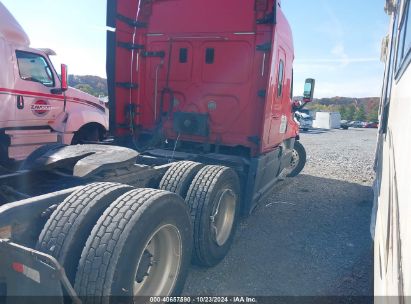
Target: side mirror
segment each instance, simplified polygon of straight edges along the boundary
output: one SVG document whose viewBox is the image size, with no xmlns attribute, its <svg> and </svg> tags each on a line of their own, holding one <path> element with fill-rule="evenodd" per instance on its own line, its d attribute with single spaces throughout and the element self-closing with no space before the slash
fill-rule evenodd
<svg viewBox="0 0 411 304">
<path fill-rule="evenodd" d="M 67 65 L 63 64 L 61 64 L 61 91 L 64 92 L 68 90 L 68 70 Z"/>
<path fill-rule="evenodd" d="M 313 101 L 315 85 L 315 79 L 306 79 L 304 88 L 303 101 L 306 103 L 311 102 Z"/>
</svg>

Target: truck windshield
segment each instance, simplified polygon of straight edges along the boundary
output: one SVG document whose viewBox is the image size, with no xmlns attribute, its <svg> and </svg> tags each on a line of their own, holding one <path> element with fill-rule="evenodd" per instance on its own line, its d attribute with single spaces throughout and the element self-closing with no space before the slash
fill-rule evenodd
<svg viewBox="0 0 411 304">
<path fill-rule="evenodd" d="M 20 76 L 22 79 L 27 81 L 38 82 L 46 86 L 50 87 L 54 86 L 54 79 L 52 71 L 46 59 L 42 56 L 38 54 L 21 51 L 16 51 L 16 55 L 17 59 Z"/>
</svg>

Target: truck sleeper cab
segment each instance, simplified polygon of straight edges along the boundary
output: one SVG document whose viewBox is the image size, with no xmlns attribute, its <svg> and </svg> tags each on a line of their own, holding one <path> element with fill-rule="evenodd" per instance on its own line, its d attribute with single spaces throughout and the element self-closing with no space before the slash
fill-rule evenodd
<svg viewBox="0 0 411 304">
<path fill-rule="evenodd" d="M 74 140 L 79 141 L 82 132 L 81 128 L 87 128 L 88 133 L 100 132 L 101 137 L 108 129 L 108 110 L 97 98 L 74 89 L 70 87 L 65 93 L 61 89 L 61 81 L 49 58 L 54 52 L 48 49 L 34 49 L 29 47 L 30 41 L 24 31 L 3 4 L 0 4 L 0 108 L 0 144 L 1 158 L 3 166 L 9 160 L 23 160 L 32 152 L 41 145 L 53 143 L 71 144 Z M 93 136 L 96 141 L 100 138 Z M 91 139 L 86 137 L 82 139 Z"/>
<path fill-rule="evenodd" d="M 280 1 L 243 1 L 240 8 L 237 1 L 229 0 L 222 5 L 220 1 L 198 1 L 194 4 L 186 0 L 177 5 L 175 1 L 140 3 L 141 12 L 133 26 L 138 1 L 123 1 L 113 8 L 121 18 L 117 18 L 114 13 L 109 13 L 109 25 L 116 28 L 116 32 L 109 32 L 108 67 L 108 80 L 110 88 L 112 121 L 112 130 L 117 137 L 134 134 L 143 140 L 148 136 L 154 136 L 160 124 L 165 139 L 174 140 L 178 138 L 180 143 L 207 143 L 209 150 L 227 149 L 253 157 L 272 151 L 286 140 L 298 137 L 298 127 L 292 116 L 290 95 L 292 80 L 292 66 L 294 55 L 291 29 L 281 10 Z M 166 18 L 169 14 L 175 18 Z"/>
<path fill-rule="evenodd" d="M 220 1 L 216 0 L 139 1 L 108 1 L 108 26 L 116 30 L 108 31 L 107 71 L 110 100 L 110 128 L 118 144 L 137 148 L 141 152 L 155 156 L 164 156 L 169 152 L 171 158 L 186 159 L 188 153 L 213 159 L 218 163 L 223 159 L 238 166 L 247 203 L 244 209 L 247 214 L 255 207 L 255 202 L 267 194 L 278 177 L 292 163 L 294 142 L 299 139 L 299 126 L 294 120 L 291 98 L 294 52 L 291 29 L 281 9 L 281 1 L 255 0 L 244 0 L 239 7 L 237 0 Z M 311 100 L 314 86 L 309 86 L 307 102 Z M 161 152 L 151 148 L 160 148 L 168 152 Z"/>
</svg>

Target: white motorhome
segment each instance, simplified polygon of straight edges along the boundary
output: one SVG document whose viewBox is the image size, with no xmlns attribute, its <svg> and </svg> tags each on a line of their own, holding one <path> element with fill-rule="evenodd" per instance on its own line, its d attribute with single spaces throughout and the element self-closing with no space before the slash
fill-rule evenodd
<svg viewBox="0 0 411 304">
<path fill-rule="evenodd" d="M 411 161 L 411 121 L 409 113 L 411 113 L 411 70 L 410 66 L 411 58 L 411 0 L 387 0 L 385 9 L 391 19 L 389 34 L 384 40 L 382 56 L 385 61 L 386 65 L 380 110 L 380 119 L 379 136 L 376 160 L 376 172 L 374 212 L 375 226 L 374 239 L 374 283 L 375 303 L 411 303 L 411 189 L 410 185 Z M 372 224 L 372 233 L 374 228 Z"/>
<path fill-rule="evenodd" d="M 51 50 L 30 48 L 30 41 L 26 33 L 5 6 L 0 1 L 0 163 L 3 164 L 11 160 L 23 160 L 33 151 L 42 145 L 52 143 L 73 144 L 85 141 L 98 141 L 108 129 L 108 110 L 103 102 L 96 98 L 73 88 L 67 88 L 67 71 L 66 66 L 62 65 L 61 81 L 48 56 L 56 54 Z"/>
</svg>

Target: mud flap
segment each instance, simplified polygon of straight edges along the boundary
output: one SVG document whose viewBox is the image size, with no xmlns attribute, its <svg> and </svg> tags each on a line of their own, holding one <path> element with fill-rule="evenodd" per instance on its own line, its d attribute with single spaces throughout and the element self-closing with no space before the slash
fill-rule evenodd
<svg viewBox="0 0 411 304">
<path fill-rule="evenodd" d="M 74 304 L 80 302 L 73 288 L 69 282 L 61 265 L 51 256 L 29 248 L 12 243 L 8 240 L 0 239 L 0 282 L 3 286 L 1 296 L 5 297 L 7 303 L 64 303 L 63 292 L 63 287 L 66 291 L 65 294 L 69 296 Z"/>
<path fill-rule="evenodd" d="M 251 161 L 246 187 L 244 185 L 245 193 L 244 195 L 245 199 L 242 211 L 243 215 L 250 215 L 259 202 L 264 199 L 269 195 L 272 188 L 277 181 L 281 163 L 281 149 L 278 148 L 270 152 L 257 158 L 253 158 Z"/>
</svg>

